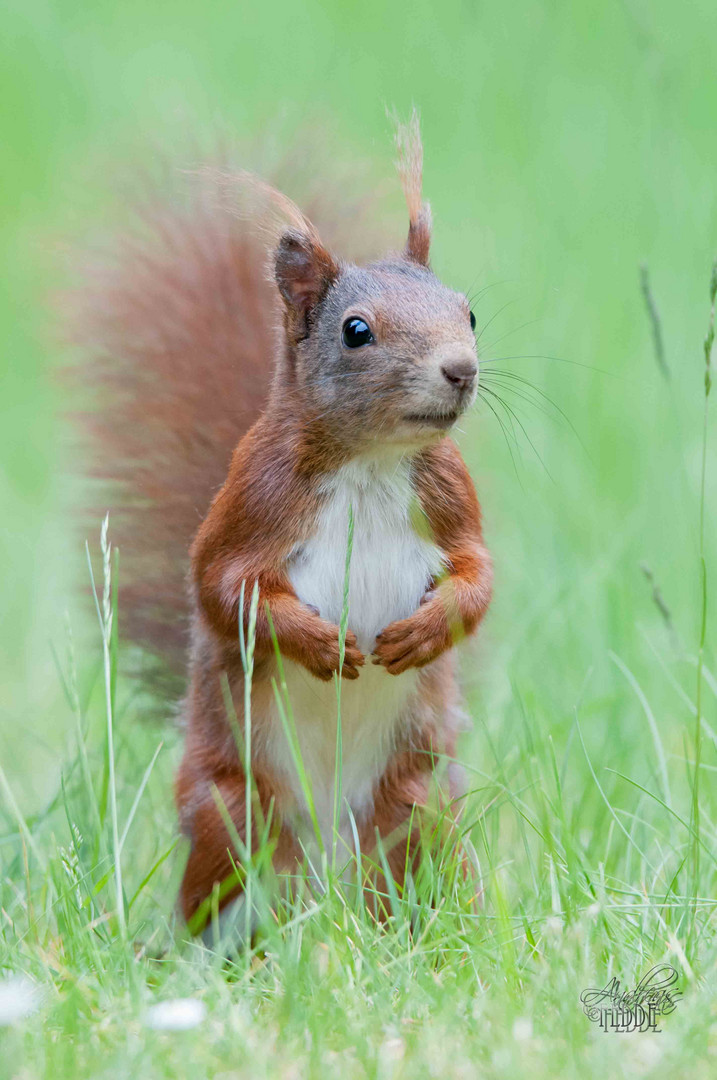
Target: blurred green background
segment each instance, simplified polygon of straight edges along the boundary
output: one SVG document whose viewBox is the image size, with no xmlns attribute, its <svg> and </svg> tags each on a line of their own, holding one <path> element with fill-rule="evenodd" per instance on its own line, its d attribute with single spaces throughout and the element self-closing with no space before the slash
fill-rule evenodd
<svg viewBox="0 0 717 1080">
<path fill-rule="evenodd" d="M 63 246 L 69 237 L 101 226 L 111 209 L 114 172 L 155 146 L 211 143 L 215 133 L 236 132 L 238 140 L 327 120 L 344 159 L 371 160 L 376 176 L 394 186 L 388 108 L 420 108 L 426 153 L 425 184 L 435 215 L 434 265 L 446 282 L 468 292 L 490 286 L 475 304 L 485 358 L 513 357 L 498 366 L 528 378 L 563 410 L 577 433 L 533 390 L 536 405 L 506 393 L 529 438 L 513 420 L 517 444 L 509 449 L 491 411 L 480 405 L 459 437 L 481 494 L 497 574 L 495 603 L 478 648 L 465 663 L 474 714 L 491 729 L 497 754 L 508 753 L 520 710 L 541 712 L 558 742 L 567 737 L 577 700 L 600 764 L 617 767 L 629 757 L 646 783 L 653 768 L 643 751 L 647 733 L 636 697 L 608 654 L 616 653 L 661 707 L 659 725 L 669 751 L 681 752 L 687 716 L 677 688 L 694 686 L 691 662 L 698 634 L 698 513 L 703 365 L 701 346 L 708 315 L 707 282 L 717 243 L 717 82 L 715 60 L 717 13 L 713 0 L 594 2 L 440 3 L 201 3 L 10 0 L 3 5 L 0 98 L 3 104 L 2 233 L 3 280 L 0 453 L 0 620 L 0 755 L 22 802 L 40 801 L 54 784 L 71 723 L 53 665 L 50 644 L 66 641 L 64 613 L 81 622 L 81 604 L 72 591 L 84 553 L 69 525 L 68 441 L 51 372 L 69 355 L 56 343 L 48 295 L 63 285 Z M 663 327 L 669 382 L 657 367 L 638 277 L 645 261 Z M 666 628 L 640 567 L 648 564 L 670 609 L 673 629 Z M 708 564 L 715 568 L 715 469 L 708 483 Z"/>
</svg>

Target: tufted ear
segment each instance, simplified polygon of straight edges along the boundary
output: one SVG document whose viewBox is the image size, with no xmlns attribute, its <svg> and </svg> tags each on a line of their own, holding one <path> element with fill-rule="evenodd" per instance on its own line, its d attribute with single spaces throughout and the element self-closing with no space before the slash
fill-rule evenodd
<svg viewBox="0 0 717 1080">
<path fill-rule="evenodd" d="M 431 218 L 430 205 L 422 200 L 422 178 L 423 156 L 418 114 L 415 108 L 407 124 L 397 124 L 396 133 L 396 143 L 398 151 L 398 161 L 397 165 L 409 213 L 409 231 L 404 251 L 405 258 L 428 267 L 431 232 Z"/>
<path fill-rule="evenodd" d="M 304 231 L 290 230 L 282 235 L 275 253 L 274 266 L 275 279 L 286 306 L 290 321 L 300 328 L 302 324 L 305 332 L 311 311 L 324 296 L 339 274 L 339 267 L 331 255 L 321 244 L 316 236 Z"/>
</svg>

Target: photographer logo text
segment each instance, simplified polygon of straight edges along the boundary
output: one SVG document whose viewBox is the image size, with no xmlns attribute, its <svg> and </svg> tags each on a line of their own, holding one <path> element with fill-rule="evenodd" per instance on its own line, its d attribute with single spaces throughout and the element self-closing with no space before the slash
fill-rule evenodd
<svg viewBox="0 0 717 1080">
<path fill-rule="evenodd" d="M 622 989 L 619 980 L 615 977 L 602 989 L 590 988 L 581 992 L 580 999 L 585 1014 L 591 1022 L 597 1023 L 602 1031 L 622 1032 L 660 1032 L 659 1019 L 674 1011 L 683 992 L 677 987 L 678 972 L 669 965 L 659 965 L 652 968 L 633 990 Z"/>
</svg>

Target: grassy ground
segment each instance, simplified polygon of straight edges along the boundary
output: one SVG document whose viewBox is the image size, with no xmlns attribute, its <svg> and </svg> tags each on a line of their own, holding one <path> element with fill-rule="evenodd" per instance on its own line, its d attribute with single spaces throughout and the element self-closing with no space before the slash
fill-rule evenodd
<svg viewBox="0 0 717 1080">
<path fill-rule="evenodd" d="M 1 83 L 6 109 L 2 241 L 6 291 L 2 325 L 0 700 L 0 968 L 0 1022 L 0 1072 L 10 1077 L 304 1076 L 339 1070 L 346 1076 L 713 1076 L 717 1067 L 717 701 L 714 423 L 705 422 L 704 339 L 710 316 L 709 277 L 717 242 L 714 46 L 717 18 L 711 2 L 594 4 L 440 5 L 341 5 L 95 4 L 23 2 L 4 6 Z M 103 222 L 115 165 L 132 157 L 139 142 L 182 143 L 185 130 L 254 132 L 328 115 L 342 144 L 390 175 L 385 104 L 406 111 L 412 100 L 423 110 L 427 187 L 436 217 L 435 266 L 452 286 L 479 293 L 476 303 L 486 387 L 501 395 L 480 405 L 459 436 L 481 494 L 497 572 L 496 600 L 478 644 L 464 654 L 465 699 L 474 726 L 460 747 L 475 787 L 465 822 L 483 876 L 484 904 L 476 909 L 447 857 L 431 865 L 382 930 L 335 886 L 268 925 L 260 950 L 228 965 L 187 939 L 173 912 L 183 855 L 170 796 L 180 737 L 171 723 L 147 724 L 148 702 L 123 669 L 106 689 L 102 634 L 73 591 L 85 559 L 64 509 L 72 497 L 51 369 L 62 358 L 45 329 L 45 293 L 58 282 L 56 237 Z M 582 1013 L 579 994 L 616 976 L 627 988 L 662 961 L 676 967 L 683 996 L 656 1033 L 604 1033 Z M 163 1030 L 157 1003 L 188 998 L 200 1003 L 187 1031 Z M 661 328 L 665 364 L 656 348 L 638 269 L 645 262 Z M 99 521 L 91 545 L 100 590 Z M 107 699 L 113 706 L 113 755 L 108 747 Z"/>
</svg>

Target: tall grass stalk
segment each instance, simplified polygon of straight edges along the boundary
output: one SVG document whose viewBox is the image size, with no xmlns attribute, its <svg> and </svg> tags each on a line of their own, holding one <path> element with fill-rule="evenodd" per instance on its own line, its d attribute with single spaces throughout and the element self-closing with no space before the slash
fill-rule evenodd
<svg viewBox="0 0 717 1080">
<path fill-rule="evenodd" d="M 114 590 L 112 571 L 112 546 L 109 540 L 109 515 L 106 514 L 101 529 L 101 550 L 103 558 L 103 593 L 101 606 L 99 600 L 88 543 L 86 552 L 94 599 L 102 637 L 106 724 L 106 747 L 112 838 L 112 846 L 116 899 L 116 915 L 120 937 L 125 940 L 127 932 L 122 873 L 121 853 L 122 849 L 119 831 L 114 743 L 114 714 L 117 650 L 117 606 L 116 573 Z M 117 559 L 115 559 L 115 571 L 117 571 Z"/>
<path fill-rule="evenodd" d="M 666 358 L 659 312 L 652 291 L 650 281 L 648 265 L 644 262 L 640 268 L 640 285 L 651 328 L 656 361 L 663 376 L 669 381 L 670 373 Z"/>
<path fill-rule="evenodd" d="M 242 582 L 239 611 L 239 631 L 241 656 L 244 675 L 244 737 L 243 741 L 245 786 L 246 855 L 245 904 L 245 942 L 250 943 L 253 911 L 251 860 L 252 856 L 252 798 L 253 792 L 252 759 L 251 700 L 253 678 L 257 615 L 259 598 L 259 584 L 257 579 L 253 587 L 250 603 L 246 637 L 244 631 L 244 606 L 245 582 Z"/>
<path fill-rule="evenodd" d="M 703 344 L 704 366 L 704 398 L 700 490 L 699 547 L 701 598 L 699 641 L 696 686 L 694 740 L 694 767 L 692 787 L 691 824 L 693 832 L 692 855 L 692 870 L 693 892 L 697 891 L 700 863 L 700 778 L 702 743 L 703 705 L 702 692 L 704 672 L 704 658 L 707 624 L 708 599 L 705 548 L 705 517 L 709 403 L 712 380 L 711 360 L 715 331 L 715 308 L 717 297 L 717 258 L 713 264 L 709 287 L 710 311 L 707 330 Z"/>
<path fill-rule="evenodd" d="M 314 835 L 320 851 L 324 851 L 324 842 L 316 812 L 312 783 L 304 764 L 297 730 L 287 686 L 284 663 L 269 606 L 266 604 L 266 613 L 276 661 L 278 678 L 271 680 L 277 710 L 300 786 L 307 808 Z"/>
<path fill-rule="evenodd" d="M 335 677 L 337 709 L 334 783 L 332 858 L 332 870 L 336 865 L 336 855 L 342 806 L 343 750 L 343 737 L 341 703 L 342 683 L 342 672 L 345 655 L 345 646 L 348 627 L 349 605 L 350 571 L 354 534 L 354 519 L 353 506 L 349 505 L 347 539 L 342 605 L 342 610 L 339 627 L 339 665 Z"/>
</svg>

